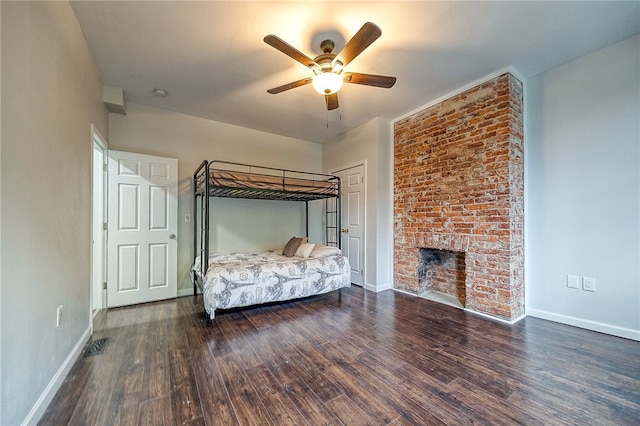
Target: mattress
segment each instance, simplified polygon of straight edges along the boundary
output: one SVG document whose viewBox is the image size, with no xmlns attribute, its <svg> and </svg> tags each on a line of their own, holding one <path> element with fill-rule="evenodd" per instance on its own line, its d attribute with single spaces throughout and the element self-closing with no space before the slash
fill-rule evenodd
<svg viewBox="0 0 640 426">
<path fill-rule="evenodd" d="M 203 296 L 205 309 L 213 320 L 216 309 L 225 309 L 299 298 L 325 293 L 350 286 L 350 267 L 346 257 L 339 255 L 315 258 L 286 257 L 275 252 L 262 252 L 264 253 L 216 254 L 210 256 L 208 272 L 202 277 L 199 258 L 195 261 L 192 272 L 203 278 Z"/>
<path fill-rule="evenodd" d="M 211 188 L 240 189 L 252 189 L 268 191 L 314 194 L 319 195 L 337 195 L 338 185 L 336 181 L 320 180 L 298 178 L 232 171 L 211 169 L 209 172 L 209 180 Z M 203 191 L 204 181 L 200 180 L 198 184 L 199 191 Z"/>
</svg>

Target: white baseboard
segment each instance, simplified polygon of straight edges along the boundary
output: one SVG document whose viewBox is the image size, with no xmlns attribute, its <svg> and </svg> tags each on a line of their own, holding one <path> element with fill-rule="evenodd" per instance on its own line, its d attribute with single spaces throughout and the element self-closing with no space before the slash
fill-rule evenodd
<svg viewBox="0 0 640 426">
<path fill-rule="evenodd" d="M 405 290 L 394 288 L 392 288 L 393 291 L 416 297 L 418 297 L 417 294 L 410 292 L 409 292 Z"/>
<path fill-rule="evenodd" d="M 187 288 L 189 289 L 182 288 L 184 289 L 179 289 L 177 292 L 177 297 L 180 297 L 193 296 L 193 288 Z M 200 294 L 199 290 L 198 293 L 199 294 Z"/>
<path fill-rule="evenodd" d="M 364 289 L 367 290 L 378 293 L 392 288 L 391 284 L 377 285 L 369 283 L 365 283 L 363 286 Z"/>
<path fill-rule="evenodd" d="M 24 425 L 33 425 L 37 424 L 55 395 L 61 386 L 74 364 L 80 356 L 85 345 L 88 341 L 91 335 L 91 330 L 89 326 L 82 335 L 76 344 L 48 384 L 26 417 L 21 424 Z"/>
<path fill-rule="evenodd" d="M 533 309 L 527 309 L 527 315 L 534 317 L 552 321 L 585 329 L 612 335 L 637 341 L 640 341 L 640 330 L 636 330 L 579 318 Z"/>
<path fill-rule="evenodd" d="M 526 315 L 522 315 L 518 317 L 511 320 L 508 320 L 493 316 L 484 313 L 469 309 L 465 308 L 464 309 L 465 311 L 491 320 L 507 324 L 512 325 L 518 322 L 526 317 Z"/>
</svg>

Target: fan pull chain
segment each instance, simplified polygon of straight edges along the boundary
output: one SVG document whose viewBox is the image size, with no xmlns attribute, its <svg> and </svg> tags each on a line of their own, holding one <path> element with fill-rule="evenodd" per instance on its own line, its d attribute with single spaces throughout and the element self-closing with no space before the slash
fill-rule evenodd
<svg viewBox="0 0 640 426">
<path fill-rule="evenodd" d="M 326 127 L 328 130 L 329 126 L 329 112 L 327 109 L 326 114 Z M 342 121 L 342 117 L 341 110 L 339 110 L 339 121 Z"/>
</svg>

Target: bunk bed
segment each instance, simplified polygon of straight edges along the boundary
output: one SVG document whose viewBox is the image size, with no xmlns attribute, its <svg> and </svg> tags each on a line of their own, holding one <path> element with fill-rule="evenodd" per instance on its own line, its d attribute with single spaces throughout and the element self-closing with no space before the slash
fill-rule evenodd
<svg viewBox="0 0 640 426">
<path fill-rule="evenodd" d="M 294 299 L 329 292 L 350 286 L 350 267 L 347 258 L 342 255 L 340 249 L 340 180 L 337 176 L 281 169 L 215 160 L 210 161 L 204 160 L 193 173 L 193 237 L 194 264 L 191 269 L 194 293 L 202 292 L 205 310 L 210 319 L 214 320 L 216 310 Z M 306 238 L 309 233 L 309 202 L 324 200 L 325 242 L 313 244 L 303 237 L 292 237 L 283 250 L 262 253 L 210 254 L 210 241 L 211 223 L 210 204 L 216 197 L 290 201 L 305 203 L 305 226 Z"/>
</svg>

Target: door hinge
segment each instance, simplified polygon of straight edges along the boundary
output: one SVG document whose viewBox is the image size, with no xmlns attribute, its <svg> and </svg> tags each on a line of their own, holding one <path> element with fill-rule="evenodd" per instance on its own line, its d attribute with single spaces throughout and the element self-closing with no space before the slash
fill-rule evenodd
<svg viewBox="0 0 640 426">
<path fill-rule="evenodd" d="M 103 230 L 106 231 L 108 230 L 108 223 L 103 223 Z"/>
<path fill-rule="evenodd" d="M 106 172 L 108 171 L 108 166 L 107 164 L 103 164 L 103 171 Z"/>
<path fill-rule="evenodd" d="M 104 282 L 103 285 L 103 289 L 106 290 L 107 288 L 107 282 Z"/>
</svg>

